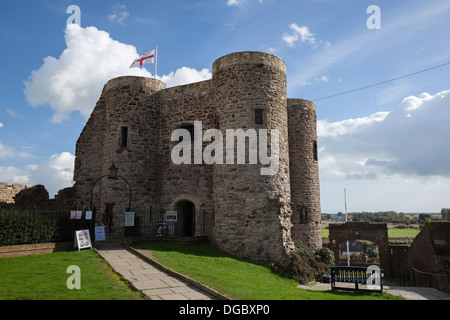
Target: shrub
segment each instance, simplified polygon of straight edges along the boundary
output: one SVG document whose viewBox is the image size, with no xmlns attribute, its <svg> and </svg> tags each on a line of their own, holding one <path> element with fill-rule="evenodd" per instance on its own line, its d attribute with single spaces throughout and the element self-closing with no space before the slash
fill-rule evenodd
<svg viewBox="0 0 450 320">
<path fill-rule="evenodd" d="M 334 253 L 329 249 L 324 247 L 316 250 L 315 253 L 318 258 L 319 261 L 324 263 L 328 265 L 329 266 L 334 266 L 335 264 L 335 260 Z"/>
<path fill-rule="evenodd" d="M 31 243 L 41 243 L 43 242 L 73 240 L 75 230 L 83 229 L 87 228 L 89 222 L 85 220 L 69 220 L 67 212 L 51 212 L 21 211 L 13 209 L 11 210 L 4 210 L 0 211 L 0 246 L 4 246 Z"/>
<path fill-rule="evenodd" d="M 329 273 L 329 268 L 328 264 L 321 261 L 321 256 L 316 254 L 316 252 L 312 249 L 303 244 L 300 240 L 294 244 L 296 248 L 291 256 L 290 267 L 286 270 L 285 275 L 290 277 L 294 279 L 300 283 L 307 283 L 316 280 L 320 279 L 322 275 Z M 323 255 L 327 257 L 327 254 Z"/>
</svg>

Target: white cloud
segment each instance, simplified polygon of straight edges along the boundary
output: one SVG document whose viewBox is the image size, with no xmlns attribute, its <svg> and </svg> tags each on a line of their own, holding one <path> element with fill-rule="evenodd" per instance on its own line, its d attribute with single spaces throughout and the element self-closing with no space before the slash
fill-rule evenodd
<svg viewBox="0 0 450 320">
<path fill-rule="evenodd" d="M 166 83 L 167 87 L 171 87 L 188 83 L 196 82 L 206 80 L 212 79 L 212 75 L 209 70 L 205 68 L 200 71 L 192 68 L 187 67 L 183 67 L 178 69 L 175 73 L 170 71 L 169 75 L 165 75 L 161 77 L 157 76 L 157 78 Z"/>
<path fill-rule="evenodd" d="M 43 184 L 46 188 L 51 198 L 60 190 L 66 187 L 71 187 L 73 184 L 73 172 L 75 156 L 68 152 L 62 152 L 62 153 L 53 155 L 47 160 L 37 165 L 30 165 L 26 166 L 25 170 L 30 178 L 30 184 Z"/>
<path fill-rule="evenodd" d="M 112 7 L 114 12 L 113 14 L 107 16 L 110 21 L 114 21 L 122 25 L 124 24 L 124 20 L 129 17 L 129 13 L 126 10 L 126 6 L 118 3 Z"/>
<path fill-rule="evenodd" d="M 326 76 L 319 76 L 321 77 L 316 77 L 315 80 L 317 82 L 328 82 L 330 81 L 330 77 Z"/>
<path fill-rule="evenodd" d="M 241 7 L 247 4 L 251 0 L 228 0 L 227 2 L 227 6 L 234 6 Z M 258 0 L 258 3 L 263 3 L 263 0 Z"/>
<path fill-rule="evenodd" d="M 318 131 L 321 155 L 326 160 L 321 170 L 329 171 L 329 175 L 343 175 L 347 178 L 377 177 L 395 174 L 399 174 L 406 177 L 422 177 L 433 176 L 450 177 L 450 149 L 448 141 L 450 134 L 450 128 L 448 124 L 450 120 L 450 90 L 431 95 L 425 92 L 419 96 L 412 96 L 405 98 L 399 106 L 390 112 L 379 112 L 364 118 L 352 119 L 330 123 L 325 120 L 318 120 Z"/>
<path fill-rule="evenodd" d="M 317 40 L 314 36 L 316 35 L 311 32 L 307 26 L 303 26 L 299 27 L 296 23 L 292 23 L 288 26 L 293 30 L 293 33 L 286 33 L 282 36 L 282 40 L 287 43 L 289 47 L 296 47 L 297 44 L 306 44 L 316 48 L 323 45 L 323 46 L 328 47 L 332 45 L 328 42 L 324 42 L 321 40 Z"/>
<path fill-rule="evenodd" d="M 74 156 L 68 152 L 61 152 L 63 153 L 53 155 L 47 160 L 38 164 L 31 164 L 22 169 L 11 166 L 5 167 L 0 166 L 0 176 L 2 177 L 2 181 L 10 183 L 30 184 L 34 185 L 41 184 L 45 186 L 51 198 L 60 190 L 73 185 L 73 169 L 75 156 Z"/>
<path fill-rule="evenodd" d="M 100 96 L 104 84 L 109 80 L 116 77 L 129 75 L 151 77 L 151 73 L 144 68 L 129 68 L 134 59 L 140 57 L 135 47 L 112 39 L 109 34 L 94 27 L 82 28 L 76 24 L 69 24 L 66 29 L 65 34 L 66 48 L 58 58 L 46 57 L 43 64 L 38 70 L 34 70 L 25 84 L 25 92 L 27 99 L 32 106 L 36 106 L 48 104 L 55 112 L 51 122 L 60 123 L 67 119 L 71 112 L 78 111 L 87 119 Z M 160 78 L 169 82 L 167 86 L 183 84 L 191 80 L 196 81 L 203 80 L 210 76 L 206 70 L 198 71 L 194 69 L 185 67 Z"/>
<path fill-rule="evenodd" d="M 411 96 L 403 99 L 402 103 L 390 112 L 379 112 L 366 117 L 333 122 L 318 120 L 320 182 L 323 212 L 332 212 L 343 211 L 343 188 L 347 187 L 349 211 L 371 211 L 392 210 L 408 212 L 438 212 L 442 208 L 448 206 L 446 193 L 450 188 L 450 145 L 447 140 L 450 135 L 450 108 L 450 89 L 433 95 L 426 93 L 416 96 Z"/>
<path fill-rule="evenodd" d="M 17 151 L 12 147 L 7 146 L 0 142 L 0 159 L 13 158 L 26 158 L 31 156 L 30 154 L 23 152 Z"/>
<path fill-rule="evenodd" d="M 18 114 L 16 110 L 8 108 L 7 107 L 6 111 L 10 117 L 21 119 L 23 119 L 23 116 Z"/>
<path fill-rule="evenodd" d="M 236 0 L 228 0 L 227 5 L 230 6 L 235 6 L 239 5 L 240 1 Z"/>
<path fill-rule="evenodd" d="M 383 121 L 390 112 L 379 112 L 366 117 L 353 119 L 349 119 L 341 121 L 331 123 L 326 120 L 317 120 L 317 129 L 319 137 L 331 137 L 335 138 L 339 136 L 357 132 L 359 130 L 361 130 L 375 122 Z"/>
</svg>

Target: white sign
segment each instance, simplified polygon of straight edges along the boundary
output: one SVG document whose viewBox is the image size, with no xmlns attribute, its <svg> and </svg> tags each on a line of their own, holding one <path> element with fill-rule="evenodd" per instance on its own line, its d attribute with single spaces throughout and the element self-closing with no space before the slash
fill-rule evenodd
<svg viewBox="0 0 450 320">
<path fill-rule="evenodd" d="M 81 230 L 75 231 L 75 240 L 77 244 L 79 252 L 81 249 L 90 248 L 92 249 L 92 247 L 89 230 L 87 229 L 83 230 Z"/>
<path fill-rule="evenodd" d="M 102 226 L 95 226 L 95 241 L 104 241 L 106 240 L 105 235 L 105 229 L 104 225 L 100 225 Z"/>
<path fill-rule="evenodd" d="M 92 218 L 92 211 L 86 211 L 85 215 L 85 219 L 87 220 L 91 220 Z"/>
<path fill-rule="evenodd" d="M 135 212 L 125 212 L 125 226 L 131 227 L 134 226 L 135 214 Z"/>
<path fill-rule="evenodd" d="M 166 221 L 177 221 L 177 211 L 166 211 Z"/>
</svg>

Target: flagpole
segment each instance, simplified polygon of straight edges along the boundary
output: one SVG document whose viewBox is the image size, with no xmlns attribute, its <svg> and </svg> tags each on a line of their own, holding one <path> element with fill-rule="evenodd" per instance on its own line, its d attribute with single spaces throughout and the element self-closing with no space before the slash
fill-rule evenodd
<svg viewBox="0 0 450 320">
<path fill-rule="evenodd" d="M 156 44 L 155 53 L 155 76 L 154 76 L 156 80 L 157 70 L 157 50 L 158 46 Z"/>
<path fill-rule="evenodd" d="M 344 188 L 344 193 L 345 211 L 345 221 L 348 222 L 347 206 L 346 195 L 346 188 Z M 350 266 L 350 259 L 349 246 L 349 242 L 347 239 L 346 243 L 347 255 L 347 265 Z"/>
</svg>

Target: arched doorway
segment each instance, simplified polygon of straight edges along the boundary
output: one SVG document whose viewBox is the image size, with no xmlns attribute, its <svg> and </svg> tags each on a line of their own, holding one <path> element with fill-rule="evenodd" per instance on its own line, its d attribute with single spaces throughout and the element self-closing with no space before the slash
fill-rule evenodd
<svg viewBox="0 0 450 320">
<path fill-rule="evenodd" d="M 177 210 L 179 214 L 178 223 L 177 227 L 179 236 L 188 237 L 195 235 L 195 204 L 187 200 L 183 200 L 177 203 Z"/>
</svg>

